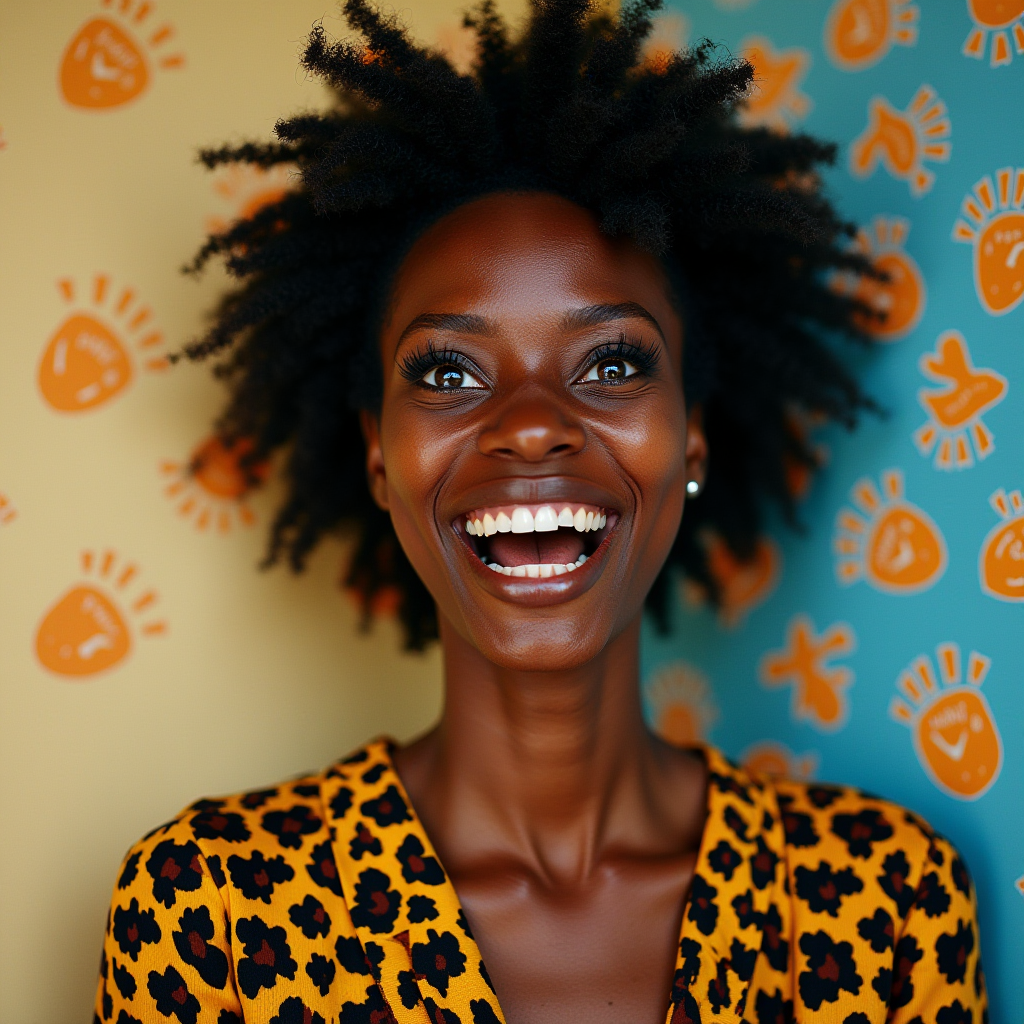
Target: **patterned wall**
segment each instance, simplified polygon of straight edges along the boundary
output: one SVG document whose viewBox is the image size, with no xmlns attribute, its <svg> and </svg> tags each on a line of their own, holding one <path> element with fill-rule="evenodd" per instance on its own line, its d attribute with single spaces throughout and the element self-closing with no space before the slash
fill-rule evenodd
<svg viewBox="0 0 1024 1024">
<path fill-rule="evenodd" d="M 7 6 L 0 38 L 0 276 L 4 313 L 0 363 L 0 778 L 7 840 L 0 851 L 0 1021 L 39 1024 L 87 1019 L 106 904 L 116 863 L 130 841 L 198 795 L 242 788 L 318 765 L 378 731 L 408 737 L 429 722 L 439 709 L 438 657 L 403 658 L 388 623 L 361 637 L 354 608 L 335 586 L 343 551 L 328 546 L 303 579 L 253 572 L 275 485 L 248 495 L 236 459 L 207 437 L 219 392 L 200 368 L 168 368 L 166 355 L 198 330 L 222 279 L 193 283 L 176 273 L 203 233 L 277 196 L 286 178 L 233 172 L 209 176 L 193 163 L 196 146 L 267 134 L 278 115 L 324 103 L 320 88 L 296 72 L 296 51 L 314 19 L 343 31 L 323 1 L 56 0 Z M 764 770 L 856 783 L 914 807 L 961 846 L 977 879 L 995 1020 L 1020 1020 L 1024 1007 L 1013 967 L 1024 959 L 1020 665 L 1024 592 L 1024 308 L 1024 153 L 1018 117 L 1024 67 L 1024 1 L 1008 0 L 691 0 L 659 18 L 651 53 L 706 34 L 753 59 L 761 84 L 743 116 L 783 131 L 804 127 L 843 144 L 830 187 L 863 229 L 856 243 L 891 274 L 869 297 L 890 312 L 873 357 L 861 360 L 868 388 L 889 413 L 852 436 L 814 429 L 828 470 L 810 487 L 794 473 L 807 530 L 799 538 L 773 523 L 752 566 L 738 566 L 708 538 L 727 606 L 713 616 L 693 588 L 681 587 L 675 634 L 645 640 L 645 700 L 656 727 L 675 739 L 705 737 Z M 465 62 L 468 44 L 451 3 L 417 0 L 405 12 L 416 31 Z"/>
</svg>

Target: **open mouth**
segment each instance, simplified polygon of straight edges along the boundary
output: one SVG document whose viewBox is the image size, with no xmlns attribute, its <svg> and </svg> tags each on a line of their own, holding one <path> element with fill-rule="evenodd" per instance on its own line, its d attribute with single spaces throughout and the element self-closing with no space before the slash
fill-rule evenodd
<svg viewBox="0 0 1024 1024">
<path fill-rule="evenodd" d="M 458 518 L 457 528 L 473 554 L 492 570 L 508 576 L 546 578 L 573 572 L 584 564 L 601 546 L 614 527 L 618 517 L 615 511 L 588 504 L 559 502 L 554 504 L 497 506 L 475 509 Z"/>
</svg>

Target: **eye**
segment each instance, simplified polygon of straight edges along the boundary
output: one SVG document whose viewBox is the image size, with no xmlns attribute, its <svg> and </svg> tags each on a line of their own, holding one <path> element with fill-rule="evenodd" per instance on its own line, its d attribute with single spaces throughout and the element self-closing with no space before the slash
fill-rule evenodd
<svg viewBox="0 0 1024 1024">
<path fill-rule="evenodd" d="M 639 372 L 636 366 L 628 360 L 618 356 L 614 356 L 601 359 L 591 367 L 581 381 L 615 382 L 632 376 Z"/>
<path fill-rule="evenodd" d="M 431 368 L 421 379 L 422 383 L 430 387 L 447 390 L 479 388 L 484 387 L 473 375 L 463 368 L 453 364 L 443 364 Z"/>
</svg>

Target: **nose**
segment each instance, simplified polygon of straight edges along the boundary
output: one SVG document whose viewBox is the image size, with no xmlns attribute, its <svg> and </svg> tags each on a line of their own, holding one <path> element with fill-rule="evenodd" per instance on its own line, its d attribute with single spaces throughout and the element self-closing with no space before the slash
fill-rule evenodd
<svg viewBox="0 0 1024 1024">
<path fill-rule="evenodd" d="M 585 446 L 586 436 L 581 426 L 567 418 L 564 409 L 552 402 L 539 398 L 510 403 L 501 414 L 497 422 L 482 431 L 478 439 L 478 449 L 486 455 L 535 463 L 576 453 Z"/>
</svg>

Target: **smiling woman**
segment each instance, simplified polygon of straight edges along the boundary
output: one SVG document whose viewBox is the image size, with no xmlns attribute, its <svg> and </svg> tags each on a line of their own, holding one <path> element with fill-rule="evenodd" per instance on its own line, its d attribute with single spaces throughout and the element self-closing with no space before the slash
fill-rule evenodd
<svg viewBox="0 0 1024 1024">
<path fill-rule="evenodd" d="M 644 728 L 638 684 L 640 619 L 674 566 L 713 586 L 703 554 L 712 535 L 741 558 L 750 552 L 766 498 L 790 509 L 786 467 L 815 463 L 792 418 L 809 412 L 848 423 L 866 402 L 821 337 L 828 331 L 856 338 L 869 310 L 829 286 L 829 271 L 868 272 L 842 245 L 844 228 L 822 196 L 813 170 L 832 150 L 810 138 L 737 129 L 732 118 L 751 80 L 751 67 L 701 48 L 644 66 L 638 56 L 656 0 L 638 0 L 613 18 L 578 0 L 537 0 L 523 38 L 513 42 L 488 1 L 468 21 L 480 38 L 475 74 L 464 78 L 359 0 L 345 10 L 366 43 L 330 43 L 315 29 L 304 62 L 340 89 L 338 111 L 281 122 L 278 142 L 207 153 L 207 162 L 296 163 L 302 176 L 292 193 L 208 242 L 196 265 L 220 253 L 241 282 L 191 356 L 228 352 L 220 370 L 234 389 L 220 429 L 226 445 L 245 439 L 253 469 L 287 445 L 289 495 L 272 531 L 271 558 L 287 552 L 296 568 L 327 530 L 355 531 L 353 571 L 368 603 L 383 586 L 397 587 L 410 645 L 441 636 L 447 697 L 441 723 L 407 747 L 377 740 L 319 774 L 266 790 L 198 802 L 130 850 L 116 887 L 97 998 L 97 1017 L 123 1024 L 176 1017 L 182 1024 L 386 1024 L 820 1022 L 851 1024 L 980 1022 L 986 1009 L 971 881 L 956 851 L 913 814 L 853 790 L 770 781 L 742 773 L 711 748 L 669 748 Z"/>
</svg>

